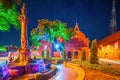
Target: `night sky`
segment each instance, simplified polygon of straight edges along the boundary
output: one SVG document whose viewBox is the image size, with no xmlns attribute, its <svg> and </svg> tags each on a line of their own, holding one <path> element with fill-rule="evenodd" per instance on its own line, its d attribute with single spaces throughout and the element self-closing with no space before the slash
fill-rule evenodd
<svg viewBox="0 0 120 80">
<path fill-rule="evenodd" d="M 55 20 L 57 19 L 62 21 L 63 22 L 67 22 L 68 25 L 66 26 L 70 27 L 74 27 L 76 23 L 76 19 L 79 25 L 80 31 L 82 31 L 90 40 L 95 39 L 99 40 L 109 35 L 110 35 L 109 25 L 110 25 L 111 14 L 112 4 L 112 0 L 24 0 L 22 1 L 26 4 L 27 10 L 27 16 L 29 19 L 28 30 L 28 34 L 30 34 L 31 29 L 37 27 L 38 23 L 38 19 L 44 19 Z M 0 44 L 7 45 L 11 44 L 19 46 L 20 44 L 20 30 L 16 30 L 13 28 L 11 28 L 10 32 L 1 32 L 0 30 Z M 117 25 L 119 31 L 120 29 L 120 0 L 116 0 L 116 4 L 117 18 Z M 21 10 L 19 9 L 18 9 L 19 11 Z"/>
</svg>

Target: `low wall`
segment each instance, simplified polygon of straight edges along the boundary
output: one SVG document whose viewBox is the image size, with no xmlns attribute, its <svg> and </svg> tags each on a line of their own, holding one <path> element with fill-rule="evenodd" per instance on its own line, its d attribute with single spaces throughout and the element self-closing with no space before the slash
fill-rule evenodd
<svg viewBox="0 0 120 80">
<path fill-rule="evenodd" d="M 13 67 L 10 72 L 11 72 L 11 76 L 13 77 L 10 77 L 10 80 L 47 80 L 56 74 L 56 67 L 55 66 L 51 66 L 51 70 L 47 72 L 43 73 L 38 72 L 30 73 L 25 73 L 27 74 L 23 73 L 25 74 L 19 72 L 22 72 L 20 71 L 24 72 L 26 72 L 22 70 L 24 69 L 25 71 L 25 68 L 21 68 L 21 66 L 18 71 L 17 69 L 16 71 L 16 67 Z M 17 68 L 18 69 L 18 65 Z M 18 74 L 19 74 L 19 75 L 18 76 Z"/>
<path fill-rule="evenodd" d="M 25 74 L 16 78 L 13 79 L 16 80 L 47 80 L 56 74 L 56 67 L 52 66 L 51 65 L 51 70 L 49 72 L 43 73 L 37 72 L 39 73 L 31 73 Z"/>
<path fill-rule="evenodd" d="M 64 66 L 74 69 L 77 73 L 77 77 L 76 80 L 84 80 L 85 76 L 85 72 L 84 71 L 80 66 L 79 64 L 76 64 L 68 62 L 64 62 Z"/>
<path fill-rule="evenodd" d="M 54 64 L 58 64 L 63 63 L 64 60 L 52 60 L 51 63 Z"/>
<path fill-rule="evenodd" d="M 56 68 L 57 67 L 51 66 L 51 70 L 49 72 L 42 74 L 42 76 L 41 80 L 47 80 L 56 74 Z"/>
</svg>

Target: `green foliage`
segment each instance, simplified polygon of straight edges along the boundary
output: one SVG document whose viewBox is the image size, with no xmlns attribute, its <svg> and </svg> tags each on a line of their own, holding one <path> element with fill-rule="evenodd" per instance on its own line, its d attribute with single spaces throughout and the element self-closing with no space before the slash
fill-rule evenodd
<svg viewBox="0 0 120 80">
<path fill-rule="evenodd" d="M 44 51 L 42 51 L 42 56 L 40 57 L 44 57 Z"/>
<path fill-rule="evenodd" d="M 30 41 L 33 43 L 34 47 L 42 46 L 41 45 L 41 44 L 37 37 L 38 37 L 38 36 L 34 34 L 35 35 L 31 35 L 30 37 Z"/>
<path fill-rule="evenodd" d="M 96 39 L 92 41 L 90 49 L 90 54 L 91 52 L 90 57 L 90 63 L 93 64 L 98 64 L 98 59 L 97 54 L 98 56 L 98 50 L 97 43 Z"/>
<path fill-rule="evenodd" d="M 33 45 L 36 47 L 41 46 L 41 43 L 38 41 L 36 41 L 36 43 L 35 41 Z"/>
<path fill-rule="evenodd" d="M 47 48 L 46 57 L 47 58 L 49 58 L 49 50 Z"/>
<path fill-rule="evenodd" d="M 6 52 L 7 50 L 5 46 L 0 45 L 0 52 Z"/>
<path fill-rule="evenodd" d="M 66 59 L 66 51 L 64 49 L 63 54 L 63 58 Z"/>
<path fill-rule="evenodd" d="M 85 50 L 82 50 L 82 55 L 81 60 L 84 60 L 82 61 L 86 60 L 86 54 Z"/>
<path fill-rule="evenodd" d="M 2 3 L 0 3 L 0 31 L 4 31 L 2 32 L 9 31 L 11 26 L 12 25 L 13 25 L 15 29 L 20 29 L 20 24 L 18 20 L 19 12 L 18 14 L 16 7 L 17 9 L 17 6 L 13 4 L 12 7 L 7 9 L 3 7 Z"/>
<path fill-rule="evenodd" d="M 35 50 L 37 50 L 36 46 L 34 49 Z"/>
<path fill-rule="evenodd" d="M 48 37 L 47 38 L 48 42 L 50 42 L 54 41 L 55 38 L 60 38 L 58 37 L 65 39 L 63 40 L 68 41 L 72 38 L 70 37 L 75 34 L 74 30 L 72 28 L 68 28 L 66 27 L 66 23 L 64 23 L 58 20 L 50 21 L 47 19 L 41 19 L 43 20 L 38 20 L 38 27 L 33 29 L 32 28 L 31 35 L 31 39 L 32 43 L 33 43 L 40 40 L 42 36 L 46 33 L 46 34 L 50 36 Z"/>
<path fill-rule="evenodd" d="M 76 61 L 72 61 L 77 64 L 78 64 L 83 67 L 85 67 L 92 70 L 98 70 L 105 73 L 111 73 L 109 74 L 120 76 L 120 70 L 110 66 L 106 65 L 94 64 L 90 64 L 90 62 L 86 61 L 74 60 Z"/>
<path fill-rule="evenodd" d="M 51 41 L 52 41 L 57 37 L 62 37 L 65 41 L 69 41 L 71 39 L 72 33 L 72 29 L 71 28 L 67 28 L 65 23 L 63 23 L 59 21 L 60 22 L 56 22 L 55 26 L 54 24 L 53 27 L 51 27 L 48 33 L 50 36 Z"/>
</svg>

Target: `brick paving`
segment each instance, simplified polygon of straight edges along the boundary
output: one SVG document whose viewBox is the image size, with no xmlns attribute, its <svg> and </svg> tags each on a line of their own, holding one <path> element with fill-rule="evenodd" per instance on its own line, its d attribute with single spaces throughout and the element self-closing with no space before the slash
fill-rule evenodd
<svg viewBox="0 0 120 80">
<path fill-rule="evenodd" d="M 85 71 L 86 75 L 85 80 L 120 80 L 120 76 L 117 76 L 106 73 L 104 73 L 100 71 L 87 69 L 88 68 L 83 68 Z M 120 63 L 119 65 L 120 62 L 113 61 L 107 60 L 103 60 L 101 61 L 100 59 L 99 64 L 100 64 L 113 67 L 117 69 L 120 69 Z"/>
<path fill-rule="evenodd" d="M 48 80 L 75 80 L 77 76 L 76 72 L 70 68 L 64 67 L 64 65 L 59 65 L 57 66 L 60 70 L 60 72 L 54 79 L 52 78 Z"/>
<path fill-rule="evenodd" d="M 85 79 L 86 80 L 120 80 L 120 76 L 116 76 L 109 74 L 101 72 L 96 70 L 91 70 L 86 68 L 82 68 L 84 69 L 86 74 Z"/>
</svg>

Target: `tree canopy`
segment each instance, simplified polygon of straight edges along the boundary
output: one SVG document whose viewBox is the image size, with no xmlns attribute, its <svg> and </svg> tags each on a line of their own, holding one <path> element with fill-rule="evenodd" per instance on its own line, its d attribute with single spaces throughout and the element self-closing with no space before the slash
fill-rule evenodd
<svg viewBox="0 0 120 80">
<path fill-rule="evenodd" d="M 18 20 L 19 13 L 17 11 L 17 6 L 15 4 L 11 5 L 13 6 L 7 9 L 4 7 L 2 3 L 0 3 L 0 31 L 6 32 L 4 31 L 9 31 L 11 26 L 14 26 L 15 29 L 20 29 L 20 24 Z"/>
<path fill-rule="evenodd" d="M 41 19 L 43 20 L 38 20 L 38 24 L 37 28 L 32 29 L 31 34 L 30 40 L 32 41 L 33 45 L 38 46 L 40 45 L 40 42 L 38 41 L 43 40 L 48 40 L 46 41 L 51 42 L 55 40 L 55 38 L 63 38 L 65 42 L 66 41 L 69 41 L 70 40 L 72 35 L 74 35 L 74 32 L 72 28 L 67 28 L 67 27 L 66 23 L 64 23 L 58 20 L 51 21 L 47 19 Z"/>
<path fill-rule="evenodd" d="M 6 47 L 2 45 L 0 45 L 0 52 L 4 52 L 7 51 Z"/>
</svg>

